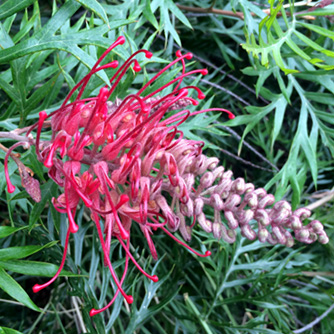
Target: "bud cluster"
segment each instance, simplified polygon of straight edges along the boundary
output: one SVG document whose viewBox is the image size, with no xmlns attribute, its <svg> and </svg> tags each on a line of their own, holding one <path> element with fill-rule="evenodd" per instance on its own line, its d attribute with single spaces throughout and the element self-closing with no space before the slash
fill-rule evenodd
<svg viewBox="0 0 334 334">
<path fill-rule="evenodd" d="M 284 200 L 275 203 L 275 197 L 271 194 L 267 194 L 266 190 L 262 188 L 255 189 L 253 183 L 245 183 L 243 178 L 232 179 L 232 171 L 224 171 L 224 167 L 218 165 L 218 160 L 214 158 L 208 158 L 201 154 L 187 161 L 187 165 L 182 176 L 189 193 L 189 200 L 185 203 L 174 201 L 176 209 L 176 216 L 181 217 L 179 226 L 180 232 L 185 240 L 191 240 L 191 228 L 185 224 L 185 217 L 194 217 L 205 232 L 212 232 L 214 237 L 230 243 L 234 243 L 236 236 L 236 230 L 239 226 L 243 236 L 250 240 L 258 239 L 262 242 L 268 242 L 273 245 L 278 243 L 292 248 L 294 240 L 290 231 L 292 230 L 297 240 L 304 243 L 311 243 L 317 240 L 324 244 L 329 241 L 321 223 L 317 220 L 313 220 L 307 225 L 302 222 L 311 216 L 311 211 L 303 207 L 292 212 L 290 203 Z M 204 206 L 209 206 L 214 210 L 213 221 L 208 220 L 203 211 Z M 196 191 L 190 191 L 195 186 L 195 178 L 200 178 Z M 178 198 L 178 191 L 174 191 L 174 197 Z M 255 220 L 258 224 L 255 230 Z M 173 187 L 169 187 L 170 192 Z"/>
</svg>

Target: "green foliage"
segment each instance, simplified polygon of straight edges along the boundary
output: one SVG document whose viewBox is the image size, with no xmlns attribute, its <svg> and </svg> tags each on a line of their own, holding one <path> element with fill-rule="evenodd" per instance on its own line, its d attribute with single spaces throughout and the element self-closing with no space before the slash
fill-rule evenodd
<svg viewBox="0 0 334 334">
<path fill-rule="evenodd" d="M 282 2 L 274 9 L 272 0 L 271 5 L 270 15 L 265 17 L 259 24 L 259 44 L 256 43 L 254 34 L 247 38 L 247 42 L 241 46 L 248 52 L 258 58 L 261 54 L 261 64 L 264 66 L 269 66 L 269 55 L 272 56 L 276 64 L 285 74 L 298 73 L 298 69 L 287 69 L 283 58 L 296 58 L 300 61 L 305 60 L 311 64 L 326 70 L 332 70 L 334 67 L 331 65 L 323 64 L 327 58 L 334 58 L 334 52 L 328 50 L 312 40 L 296 29 L 299 27 L 306 28 L 315 32 L 321 36 L 328 37 L 333 39 L 334 35 L 332 31 L 319 27 L 316 25 L 299 22 L 291 9 L 291 21 L 289 21 L 285 10 L 282 6 Z M 276 16 L 280 13 L 283 18 L 286 25 L 286 30 L 284 33 L 280 25 Z M 261 33 L 264 26 L 267 28 L 265 33 L 267 41 L 264 41 Z M 328 56 L 321 60 L 321 54 Z M 285 45 L 291 50 L 283 50 Z M 314 54 L 318 58 L 312 58 Z M 304 51 L 301 47 L 305 46 Z M 276 39 L 274 36 L 276 33 Z M 282 55 L 284 51 L 285 55 Z"/>
<path fill-rule="evenodd" d="M 123 60 L 138 49 L 147 48 L 155 53 L 152 59 L 138 58 L 140 65 L 147 68 L 139 74 L 129 73 L 112 96 L 122 98 L 153 76 L 181 46 L 192 52 L 197 63 L 188 64 L 189 68 L 208 67 L 209 75 L 204 79 L 186 78 L 185 83 L 199 86 L 208 97 L 199 108 L 220 107 L 231 110 L 238 117 L 226 123 L 226 116 L 215 113 L 197 115 L 180 126 L 186 138 L 204 141 L 207 155 L 219 156 L 224 166 L 257 185 L 275 191 L 278 199 L 284 196 L 291 200 L 294 207 L 312 202 L 333 189 L 334 115 L 333 5 L 314 9 L 315 1 L 300 7 L 301 2 L 232 0 L 184 0 L 181 5 L 200 8 L 201 14 L 179 8 L 174 0 L 147 0 L 117 1 L 111 0 L 23 1 L 5 0 L 0 6 L 0 131 L 10 131 L 33 124 L 41 110 L 52 111 L 59 107 L 67 93 L 92 67 L 96 60 L 120 34 L 126 37 L 128 46 L 118 47 L 109 57 Z M 42 186 L 42 202 L 34 203 L 22 188 L 16 165 L 10 158 L 9 173 L 17 190 L 12 194 L 6 193 L 4 178 L 0 179 L 1 210 L 0 243 L 0 326 L 0 333 L 159 333 L 289 333 L 321 316 L 333 303 L 333 238 L 329 245 L 287 249 L 247 241 L 239 236 L 235 245 L 229 245 L 197 230 L 190 245 L 196 249 L 213 251 L 212 258 L 197 258 L 162 235 L 155 236 L 160 261 L 153 263 L 139 230 L 133 232 L 133 254 L 147 272 L 159 274 L 159 283 L 148 282 L 132 265 L 124 289 L 136 298 L 130 309 L 119 295 L 111 309 L 90 319 L 89 310 L 93 307 L 103 307 L 114 295 L 116 288 L 101 258 L 101 250 L 89 216 L 81 209 L 75 218 L 81 229 L 71 240 L 65 268 L 56 282 L 42 295 L 31 294 L 31 287 L 54 275 L 60 262 L 66 231 L 66 218 L 50 205 L 52 197 L 57 196 L 58 190 L 32 152 L 18 149 L 23 163 L 34 171 Z M 319 207 L 313 215 L 323 222 L 329 235 L 333 236 L 333 199 Z M 93 77 L 84 96 L 94 95 L 113 72 L 109 69 Z M 116 241 L 110 246 L 114 268 L 119 275 L 124 267 L 125 257 Z M 331 333 L 333 326 L 333 311 L 306 333 Z M 180 67 L 173 67 L 146 91 L 153 90 L 179 73 Z M 211 7 L 227 11 L 222 15 L 209 12 Z M 1 137 L 1 144 L 8 148 L 13 142 Z"/>
</svg>

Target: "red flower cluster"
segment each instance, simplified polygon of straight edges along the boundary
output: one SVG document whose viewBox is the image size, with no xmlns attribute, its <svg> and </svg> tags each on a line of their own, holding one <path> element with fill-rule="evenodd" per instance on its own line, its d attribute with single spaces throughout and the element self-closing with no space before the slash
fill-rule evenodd
<svg viewBox="0 0 334 334">
<path fill-rule="evenodd" d="M 279 243 L 291 246 L 294 240 L 286 228 L 294 229 L 298 241 L 313 242 L 319 237 L 319 242 L 326 243 L 328 239 L 320 223 L 315 221 L 304 227 L 301 221 L 309 216 L 307 210 L 291 213 L 291 207 L 285 202 L 278 202 L 271 210 L 265 207 L 274 203 L 273 196 L 266 193 L 264 189 L 254 190 L 253 184 L 245 184 L 243 179 L 231 180 L 232 173 L 219 166 L 217 158 L 208 158 L 202 154 L 203 142 L 184 139 L 178 126 L 190 116 L 213 110 L 226 112 L 230 118 L 235 118 L 228 110 L 215 108 L 194 112 L 184 109 L 188 104 L 197 105 L 199 101 L 189 96 L 189 91 L 196 91 L 198 100 L 205 97 L 201 90 L 194 86 L 181 87 L 183 78 L 196 73 L 207 74 L 205 69 L 186 72 L 185 59 L 192 59 L 192 53 L 182 55 L 179 50 L 176 54 L 176 59 L 155 75 L 136 93 L 111 103 L 108 99 L 129 69 L 138 72 L 141 68 L 135 56 L 142 52 L 149 59 L 153 54 L 146 50 L 137 51 L 119 67 L 110 80 L 110 87 L 102 87 L 97 97 L 82 99 L 82 95 L 92 75 L 104 69 L 118 67 L 117 60 L 100 66 L 102 61 L 112 49 L 125 42 L 124 37 L 119 37 L 103 54 L 91 70 L 71 91 L 59 109 L 48 115 L 44 112 L 40 112 L 39 122 L 30 128 L 27 135 L 37 127 L 37 134 L 35 143 L 37 157 L 49 170 L 49 175 L 65 192 L 53 200 L 53 205 L 59 212 L 67 214 L 69 223 L 62 262 L 56 275 L 44 285 L 34 285 L 33 292 L 38 292 L 53 282 L 62 270 L 65 261 L 70 233 L 75 233 L 79 230 L 75 220 L 76 209 L 81 200 L 90 211 L 92 219 L 95 223 L 104 254 L 104 264 L 108 266 L 118 290 L 109 304 L 99 310 L 91 309 L 90 316 L 94 315 L 108 308 L 120 292 L 129 304 L 133 302 L 132 296 L 126 294 L 122 288 L 130 259 L 143 274 L 156 283 L 159 277 L 150 275 L 143 270 L 129 251 L 131 224 L 136 221 L 146 239 L 153 258 L 157 260 L 157 253 L 152 238 L 153 232 L 160 229 L 177 242 L 199 256 L 209 256 L 209 250 L 203 255 L 194 250 L 170 233 L 179 230 L 185 240 L 190 241 L 191 231 L 196 221 L 208 232 L 212 232 L 216 238 L 231 242 L 235 241 L 235 229 L 240 225 L 243 236 L 253 240 L 258 236 L 262 242 Z M 111 237 L 117 238 L 126 253 L 124 273 L 119 280 L 110 261 Z M 146 96 L 144 91 L 153 84 L 164 72 L 177 63 L 182 64 L 182 74 Z M 41 142 L 40 137 L 45 120 L 51 117 L 52 139 L 47 142 Z M 203 205 L 210 205 L 214 210 L 214 222 L 207 220 L 203 212 Z M 14 188 L 8 177 L 7 158 L 5 162 L 8 191 L 13 192 Z M 162 98 L 158 94 L 166 88 L 174 85 L 173 91 Z M 249 224 L 254 218 L 259 222 L 257 234 Z M 169 110 L 180 110 L 169 117 L 164 117 Z M 70 97 L 79 88 L 78 96 L 70 103 Z M 227 225 L 222 224 L 221 214 L 223 210 Z M 192 224 L 187 224 L 186 217 L 193 218 Z M 200 177 L 196 190 L 196 177 Z M 268 225 L 272 228 L 271 233 L 266 229 Z M 165 197 L 165 193 L 170 195 L 170 201 Z"/>
</svg>

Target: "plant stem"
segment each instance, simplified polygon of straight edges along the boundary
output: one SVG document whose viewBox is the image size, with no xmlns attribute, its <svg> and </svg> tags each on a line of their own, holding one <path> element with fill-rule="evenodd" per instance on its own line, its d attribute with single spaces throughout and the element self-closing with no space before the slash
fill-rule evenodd
<svg viewBox="0 0 334 334">
<path fill-rule="evenodd" d="M 226 10 L 219 9 L 210 7 L 208 8 L 193 7 L 177 4 L 177 7 L 182 10 L 187 11 L 199 13 L 215 14 L 220 15 L 235 17 L 242 20 L 244 19 L 244 14 L 241 12 L 237 12 Z M 300 16 L 301 19 L 310 20 L 315 20 L 315 16 L 306 15 L 304 16 Z M 270 15 L 270 9 L 264 9 L 263 12 L 268 15 Z M 299 5 L 310 5 L 306 3 L 308 2 L 300 2 L 303 3 Z M 253 16 L 257 15 L 255 13 L 251 13 L 252 17 Z M 281 12 L 280 14 L 279 12 L 277 16 L 281 16 Z M 289 15 L 289 13 L 286 14 Z"/>
</svg>

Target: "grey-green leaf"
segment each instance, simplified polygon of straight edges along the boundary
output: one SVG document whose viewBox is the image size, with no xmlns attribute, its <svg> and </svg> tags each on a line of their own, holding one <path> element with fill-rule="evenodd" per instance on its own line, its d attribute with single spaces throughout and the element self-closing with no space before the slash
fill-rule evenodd
<svg viewBox="0 0 334 334">
<path fill-rule="evenodd" d="M 34 3 L 35 0 L 19 0 L 21 1 L 13 0 L 9 0 L 0 6 L 0 20 L 2 20 L 12 15 Z"/>
<path fill-rule="evenodd" d="M 75 0 L 78 2 L 83 6 L 89 10 L 90 10 L 99 17 L 108 25 L 109 25 L 108 18 L 104 9 L 98 1 L 94 0 Z"/>
</svg>

